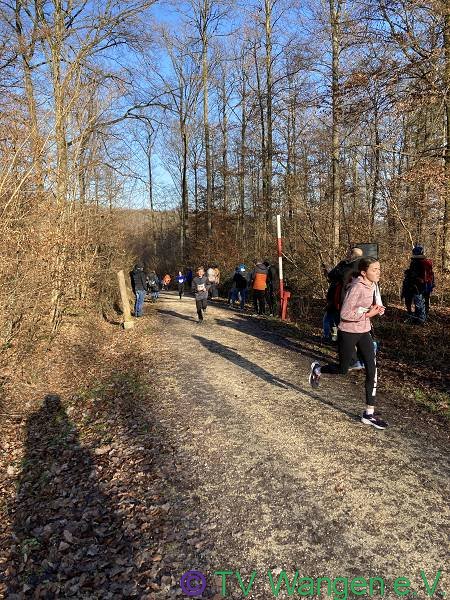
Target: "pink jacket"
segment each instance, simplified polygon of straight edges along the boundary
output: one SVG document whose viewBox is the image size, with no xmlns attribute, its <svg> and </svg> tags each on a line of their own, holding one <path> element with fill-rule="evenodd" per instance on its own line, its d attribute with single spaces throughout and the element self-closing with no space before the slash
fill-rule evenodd
<svg viewBox="0 0 450 600">
<path fill-rule="evenodd" d="M 351 282 L 346 292 L 340 314 L 340 322 L 338 328 L 342 331 L 352 333 L 364 333 L 371 330 L 371 325 L 370 318 L 366 318 L 366 313 L 374 303 L 374 298 L 375 284 L 368 285 L 364 282 L 362 277 L 359 276 Z"/>
</svg>

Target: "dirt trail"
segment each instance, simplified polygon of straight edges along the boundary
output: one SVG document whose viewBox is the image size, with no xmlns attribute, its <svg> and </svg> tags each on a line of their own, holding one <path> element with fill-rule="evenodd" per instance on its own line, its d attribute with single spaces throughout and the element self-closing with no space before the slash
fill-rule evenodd
<svg viewBox="0 0 450 600">
<path fill-rule="evenodd" d="M 304 596 L 326 598 L 381 597 L 379 582 L 372 592 L 361 583 L 352 592 L 335 578 L 384 578 L 384 598 L 396 600 L 406 588 L 393 589 L 396 577 L 407 577 L 416 595 L 403 595 L 411 600 L 442 599 L 450 587 L 446 564 L 448 552 L 448 424 L 442 419 L 390 396 L 383 379 L 383 353 L 380 358 L 380 401 L 382 414 L 391 422 L 391 428 L 380 432 L 359 423 L 364 394 L 363 373 L 346 377 L 324 376 L 320 390 L 312 390 L 307 382 L 311 359 L 323 357 L 321 348 L 272 324 L 215 304 L 209 306 L 204 324 L 197 325 L 194 300 L 165 292 L 157 304 L 146 303 L 145 317 L 136 321 L 136 329 L 124 332 L 116 323 L 74 321 L 50 352 L 41 355 L 18 399 L 29 398 L 26 411 L 4 424 L 0 447 L 0 596 L 13 600 L 67 598 L 98 600 L 129 598 L 164 600 L 183 597 L 179 577 L 194 568 L 205 573 L 206 587 L 201 597 L 264 600 Z M 215 571 L 232 571 L 226 578 L 226 594 Z M 329 594 L 326 582 L 317 590 L 317 577 L 330 577 Z M 445 571 L 430 594 L 421 576 L 432 589 L 439 569 Z M 288 593 L 284 575 L 290 580 L 292 594 Z"/>
<path fill-rule="evenodd" d="M 167 391 L 152 409 L 170 436 L 177 467 L 188 483 L 182 492 L 186 521 L 197 526 L 200 553 L 199 564 L 178 564 L 180 571 L 201 568 L 207 571 L 207 595 L 213 588 L 212 572 L 220 570 L 240 571 L 246 586 L 252 571 L 257 572 L 249 597 L 264 600 L 274 597 L 266 571 L 284 569 L 292 579 L 296 570 L 304 577 L 383 577 L 386 582 L 385 598 L 398 598 L 392 587 L 395 577 L 409 577 L 417 598 L 428 598 L 420 573 L 421 569 L 432 583 L 439 569 L 445 569 L 448 550 L 448 439 L 444 424 L 432 426 L 413 412 L 382 396 L 383 416 L 391 422 L 391 427 L 382 433 L 357 422 L 363 399 L 363 379 L 360 374 L 348 378 L 326 377 L 319 391 L 308 387 L 308 368 L 314 353 L 301 353 L 296 342 L 266 331 L 260 321 L 217 305 L 209 306 L 204 324 L 195 323 L 195 306 L 191 297 L 181 300 L 169 293 L 148 310 L 157 314 L 156 330 L 163 348 L 157 370 L 160 386 Z M 141 319 L 134 334 L 145 344 L 154 345 L 155 320 Z M 245 598 L 234 575 L 227 578 L 227 598 Z M 450 592 L 448 573 L 444 572 L 433 597 Z M 383 392 L 381 364 L 380 388 Z"/>
</svg>

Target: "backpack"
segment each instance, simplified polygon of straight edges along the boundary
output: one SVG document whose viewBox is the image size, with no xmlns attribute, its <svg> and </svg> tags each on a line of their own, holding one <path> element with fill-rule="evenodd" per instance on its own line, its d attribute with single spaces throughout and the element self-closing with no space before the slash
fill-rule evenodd
<svg viewBox="0 0 450 600">
<path fill-rule="evenodd" d="M 330 283 L 327 293 L 327 299 L 328 303 L 334 310 L 339 311 L 341 309 L 345 293 L 344 284 L 344 280 L 351 279 L 352 270 L 352 269 L 347 261 L 343 260 L 328 273 L 328 279 Z M 348 281 L 345 282 L 347 285 Z"/>
<path fill-rule="evenodd" d="M 342 305 L 343 289 L 343 281 L 339 281 L 331 284 L 330 289 L 332 292 L 332 305 L 336 310 L 340 311 Z"/>
<path fill-rule="evenodd" d="M 150 274 L 147 281 L 147 285 L 150 290 L 154 291 L 154 290 L 159 288 L 158 282 L 156 276 L 152 274 Z"/>
<path fill-rule="evenodd" d="M 424 260 L 424 274 L 425 294 L 431 294 L 435 286 L 435 281 L 432 264 L 431 260 Z"/>
</svg>

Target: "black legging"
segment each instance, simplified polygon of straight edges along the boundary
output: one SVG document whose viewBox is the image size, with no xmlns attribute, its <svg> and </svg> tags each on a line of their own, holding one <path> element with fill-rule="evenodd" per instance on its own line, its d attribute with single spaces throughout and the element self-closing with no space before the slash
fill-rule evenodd
<svg viewBox="0 0 450 600">
<path fill-rule="evenodd" d="M 324 365 L 321 369 L 321 373 L 338 373 L 345 375 L 354 361 L 354 351 L 356 346 L 359 354 L 363 359 L 365 366 L 366 378 L 365 382 L 366 402 L 367 405 L 375 405 L 376 400 L 377 378 L 377 371 L 373 341 L 372 336 L 370 332 L 360 333 L 350 333 L 339 330 L 338 335 L 339 363 L 339 368 L 334 365 Z"/>
<path fill-rule="evenodd" d="M 184 283 L 179 283 L 178 286 L 178 291 L 180 299 L 181 299 L 184 293 Z"/>
</svg>

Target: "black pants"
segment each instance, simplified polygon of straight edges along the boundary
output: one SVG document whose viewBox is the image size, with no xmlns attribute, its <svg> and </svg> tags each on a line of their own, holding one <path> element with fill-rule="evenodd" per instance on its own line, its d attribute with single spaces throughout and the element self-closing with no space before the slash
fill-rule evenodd
<svg viewBox="0 0 450 600">
<path fill-rule="evenodd" d="M 256 314 L 263 315 L 265 312 L 265 290 L 253 290 L 253 295 L 254 309 Z"/>
<path fill-rule="evenodd" d="M 266 292 L 266 297 L 269 309 L 269 313 L 273 315 L 277 314 L 276 313 L 276 299 L 275 295 L 274 290 L 273 290 L 269 288 Z"/>
<path fill-rule="evenodd" d="M 184 293 L 184 283 L 182 284 L 178 284 L 178 291 L 180 299 L 181 299 Z"/>
<path fill-rule="evenodd" d="M 196 304 L 197 312 L 199 320 L 203 320 L 203 313 L 202 311 L 206 309 L 207 305 L 207 298 L 202 298 L 204 299 L 196 299 Z"/>
<path fill-rule="evenodd" d="M 357 348 L 358 354 L 364 360 L 366 377 L 365 385 L 366 405 L 374 405 L 376 400 L 377 376 L 377 370 L 375 358 L 375 354 L 372 336 L 370 332 L 362 333 L 350 333 L 339 330 L 338 335 L 339 363 L 338 369 L 335 365 L 325 365 L 321 370 L 322 373 L 339 373 L 343 375 L 347 374 L 349 368 L 354 362 L 354 357 L 355 345 Z"/>
</svg>

